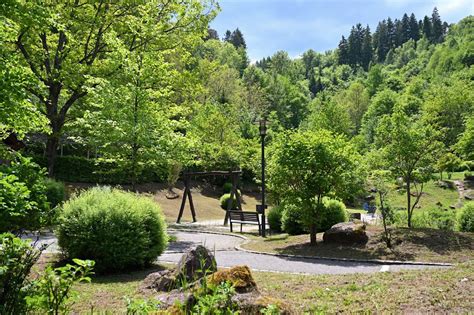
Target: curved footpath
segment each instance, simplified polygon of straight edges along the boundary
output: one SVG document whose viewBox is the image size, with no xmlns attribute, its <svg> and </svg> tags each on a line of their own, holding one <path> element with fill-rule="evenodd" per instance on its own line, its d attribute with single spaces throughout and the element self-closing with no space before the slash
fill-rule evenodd
<svg viewBox="0 0 474 315">
<path fill-rule="evenodd" d="M 307 258 L 285 257 L 254 253 L 236 250 L 236 247 L 246 240 L 237 236 L 199 232 L 193 232 L 172 230 L 168 233 L 177 237 L 177 241 L 170 243 L 169 248 L 158 258 L 157 262 L 164 262 L 177 263 L 185 251 L 198 245 L 204 245 L 215 255 L 218 267 L 231 267 L 237 265 L 248 265 L 252 270 L 278 272 L 312 274 L 332 274 L 365 273 L 393 271 L 412 269 L 443 268 L 448 268 L 444 266 L 397 264 L 384 265 L 379 263 L 344 261 L 329 260 L 314 258 Z M 40 237 L 37 245 L 46 244 L 50 244 L 46 252 L 58 252 L 57 241 L 53 234 Z"/>
</svg>

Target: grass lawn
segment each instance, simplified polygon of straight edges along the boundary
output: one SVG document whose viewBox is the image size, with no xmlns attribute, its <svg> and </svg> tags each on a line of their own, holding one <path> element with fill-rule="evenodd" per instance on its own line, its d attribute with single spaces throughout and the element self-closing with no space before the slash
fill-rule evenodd
<svg viewBox="0 0 474 315">
<path fill-rule="evenodd" d="M 322 243 L 322 233 L 317 234 L 318 246 L 309 246 L 309 235 L 290 236 L 286 234 L 279 234 L 270 236 L 264 239 L 253 235 L 248 235 L 251 241 L 241 246 L 247 249 L 263 252 L 321 257 L 331 257 L 365 259 L 382 259 L 456 263 L 474 260 L 474 233 L 466 233 L 452 232 L 433 229 L 416 229 L 398 228 L 393 230 L 393 243 L 396 244 L 394 250 L 389 250 L 381 239 L 383 228 L 375 226 L 367 226 L 367 232 L 370 237 L 369 242 L 364 246 L 345 246 Z"/>
<path fill-rule="evenodd" d="M 442 188 L 437 186 L 434 181 L 429 181 L 425 186 L 423 190 L 423 194 L 418 205 L 420 209 L 415 209 L 415 211 L 421 211 L 432 208 L 438 207 L 436 203 L 441 203 L 444 208 L 449 208 L 449 206 L 454 205 L 458 202 L 459 194 L 456 189 Z M 390 191 L 388 198 L 391 205 L 396 209 L 406 209 L 407 202 L 406 199 L 406 192 L 401 193 L 396 191 Z M 412 204 L 415 200 L 415 197 L 412 197 Z"/>
<path fill-rule="evenodd" d="M 474 299 L 472 293 L 474 289 L 474 262 L 470 262 L 458 265 L 450 269 L 363 274 L 335 275 L 302 275 L 262 272 L 252 272 L 261 293 L 284 300 L 292 306 L 296 314 L 307 312 L 337 313 L 342 312 L 350 313 L 359 312 L 378 312 L 455 313 L 469 313 L 473 311 Z M 91 283 L 78 284 L 73 288 L 77 295 L 73 298 L 72 312 L 77 313 L 84 313 L 91 314 L 91 310 L 102 314 L 106 311 L 113 313 L 126 313 L 126 301 L 124 297 L 150 299 L 152 296 L 144 296 L 137 292 L 140 283 L 148 273 L 161 269 L 162 265 L 154 268 L 120 275 L 94 277 Z"/>
</svg>

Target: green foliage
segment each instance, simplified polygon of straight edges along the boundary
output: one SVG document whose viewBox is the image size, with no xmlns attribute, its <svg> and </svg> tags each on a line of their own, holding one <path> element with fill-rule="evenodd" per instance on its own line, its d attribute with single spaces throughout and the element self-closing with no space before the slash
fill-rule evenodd
<svg viewBox="0 0 474 315">
<path fill-rule="evenodd" d="M 235 210 L 238 209 L 238 204 L 236 196 L 235 195 L 231 202 L 230 200 L 231 198 L 231 194 L 230 193 L 226 193 L 220 197 L 220 205 L 222 209 L 227 210 L 228 204 L 230 201 L 231 203 L 231 210 Z M 240 191 L 238 191 L 239 193 L 240 196 Z"/>
<path fill-rule="evenodd" d="M 0 217 L 2 224 L 0 227 L 0 232 L 10 231 L 22 229 L 35 229 L 39 228 L 45 224 L 51 215 L 50 211 L 50 207 L 45 194 L 46 190 L 44 179 L 45 175 L 42 169 L 30 159 L 17 155 L 13 161 L 9 164 L 0 165 Z"/>
<path fill-rule="evenodd" d="M 223 188 L 223 193 L 226 194 L 230 193 L 232 189 L 233 185 L 231 184 L 233 183 L 228 182 L 224 183 Z"/>
<path fill-rule="evenodd" d="M 46 197 L 49 203 L 51 208 L 54 208 L 62 203 L 66 198 L 66 188 L 63 182 L 57 181 L 53 179 L 47 178 L 45 180 L 46 192 L 45 190 Z"/>
<path fill-rule="evenodd" d="M 267 218 L 271 231 L 280 232 L 282 231 L 282 219 L 283 211 L 284 209 L 282 205 L 278 205 L 273 207 L 268 211 Z"/>
<path fill-rule="evenodd" d="M 108 187 L 96 187 L 83 192 L 64 203 L 57 230 L 58 241 L 59 245 L 68 258 L 77 257 L 83 259 L 92 259 L 96 261 L 96 271 L 101 272 L 110 272 L 142 267 L 154 261 L 166 248 L 168 239 L 166 232 L 166 226 L 159 206 L 151 199 Z"/>
<path fill-rule="evenodd" d="M 159 305 L 159 302 L 151 301 L 153 300 L 137 299 L 133 299 L 126 297 L 127 311 L 127 315 L 135 315 L 146 314 L 151 313 L 157 309 Z"/>
<path fill-rule="evenodd" d="M 73 259 L 75 265 L 67 264 L 66 266 L 55 268 L 48 266 L 38 280 L 33 281 L 32 294 L 26 298 L 28 306 L 36 312 L 39 311 L 48 314 L 52 314 L 56 315 L 68 313 L 69 309 L 68 301 L 71 296 L 73 285 L 80 282 L 90 282 L 89 274 L 91 276 L 94 265 L 94 261 L 87 260 Z"/>
<path fill-rule="evenodd" d="M 321 231 L 325 231 L 331 228 L 335 224 L 348 221 L 348 216 L 347 212 L 346 207 L 343 202 L 339 201 L 339 200 L 327 198 L 323 198 L 323 203 L 324 207 L 320 214 L 320 222 L 317 228 Z"/>
<path fill-rule="evenodd" d="M 22 240 L 9 233 L 0 234 L 0 314 L 22 314 L 26 313 L 27 306 L 25 298 L 31 293 L 29 276 L 32 267 L 38 260 L 41 254 L 41 250 L 36 249 L 31 246 L 29 240 Z"/>
<path fill-rule="evenodd" d="M 62 181 L 71 182 L 97 183 L 110 184 L 131 184 L 131 176 L 129 170 L 120 167 L 116 161 L 105 159 L 89 159 L 84 157 L 74 156 L 57 157 L 55 169 L 55 178 Z M 147 165 L 143 167 L 138 182 L 151 182 L 149 181 L 161 182 L 165 181 L 168 173 L 167 166 L 163 160 L 163 164 L 153 165 Z M 35 162 L 45 167 L 47 162 L 45 158 L 37 155 L 32 157 Z"/>
<path fill-rule="evenodd" d="M 305 226 L 309 228 L 314 242 L 318 224 L 318 220 L 323 209 L 322 198 L 328 196 L 336 196 L 342 199 L 356 192 L 361 186 L 363 175 L 359 155 L 345 138 L 338 135 L 334 135 L 327 131 L 322 130 L 317 132 L 284 133 L 274 145 L 268 166 L 269 184 L 272 192 L 283 202 L 295 205 L 299 208 L 302 214 L 301 221 Z"/>
<path fill-rule="evenodd" d="M 197 301 L 196 302 L 192 309 L 192 314 L 228 315 L 235 314 L 239 314 L 238 305 L 232 300 L 232 296 L 235 294 L 235 290 L 230 282 L 222 282 L 221 284 L 217 285 L 208 284 L 199 291 L 194 294 Z"/>
<path fill-rule="evenodd" d="M 415 212 L 412 217 L 412 223 L 411 227 L 416 228 L 429 228 L 452 231 L 456 230 L 456 213 L 454 210 L 438 208 L 432 208 L 425 211 Z M 395 216 L 395 221 L 397 225 L 402 226 L 406 226 L 407 218 L 407 214 L 399 211 Z"/>
<path fill-rule="evenodd" d="M 474 232 L 474 202 L 470 202 L 465 204 L 461 210 L 460 210 L 458 218 L 458 226 L 460 231 L 465 232 Z"/>
<path fill-rule="evenodd" d="M 302 222 L 302 214 L 301 210 L 297 205 L 289 204 L 285 203 L 283 207 L 282 216 L 281 220 L 282 222 L 281 226 L 282 230 L 291 235 L 297 235 L 304 234 L 306 231 Z"/>
</svg>

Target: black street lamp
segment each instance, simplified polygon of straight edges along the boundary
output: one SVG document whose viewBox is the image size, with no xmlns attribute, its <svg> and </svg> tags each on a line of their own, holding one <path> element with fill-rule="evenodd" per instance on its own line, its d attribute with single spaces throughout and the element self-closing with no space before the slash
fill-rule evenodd
<svg viewBox="0 0 474 315">
<path fill-rule="evenodd" d="M 265 117 L 259 121 L 259 130 L 261 138 L 261 163 L 262 171 L 261 169 L 262 174 L 261 179 L 261 194 L 262 192 L 261 201 L 261 205 L 257 205 L 257 212 L 262 214 L 262 219 L 261 226 L 262 224 L 261 232 L 261 236 L 264 237 L 266 236 L 266 226 L 265 209 L 268 207 L 265 203 L 265 149 L 265 138 L 267 130 L 266 122 L 267 123 Z"/>
</svg>

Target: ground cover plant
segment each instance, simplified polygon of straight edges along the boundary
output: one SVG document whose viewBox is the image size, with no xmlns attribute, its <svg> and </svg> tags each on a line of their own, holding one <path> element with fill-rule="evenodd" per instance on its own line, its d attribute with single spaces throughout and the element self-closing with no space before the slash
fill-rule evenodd
<svg viewBox="0 0 474 315">
<path fill-rule="evenodd" d="M 56 233 L 58 237 L 58 243 L 67 258 L 95 259 L 97 272 L 110 272 L 143 267 L 155 260 L 166 248 L 168 240 L 165 224 L 160 207 L 149 198 L 107 187 L 95 187 L 73 197 L 63 205 Z"/>
</svg>

